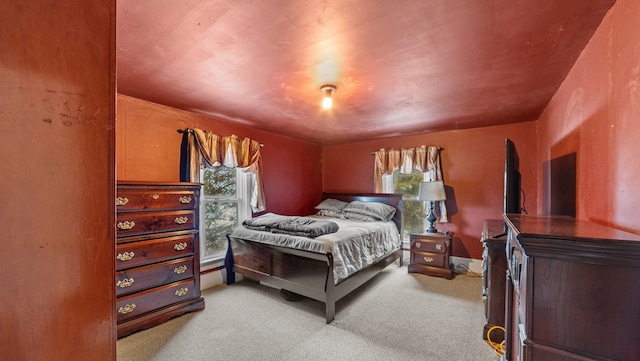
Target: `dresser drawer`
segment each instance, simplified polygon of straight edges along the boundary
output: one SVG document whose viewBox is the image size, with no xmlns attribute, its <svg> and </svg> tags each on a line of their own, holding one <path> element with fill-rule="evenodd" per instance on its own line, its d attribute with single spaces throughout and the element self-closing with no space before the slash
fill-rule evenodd
<svg viewBox="0 0 640 361">
<path fill-rule="evenodd" d="M 412 252 L 410 261 L 412 264 L 444 268 L 448 268 L 448 256 L 445 254 L 434 253 L 422 252 Z"/>
<path fill-rule="evenodd" d="M 412 240 L 411 245 L 411 249 L 418 252 L 444 253 L 447 253 L 448 249 L 447 240 L 444 239 L 440 240 L 430 240 L 422 238 L 417 238 Z"/>
<path fill-rule="evenodd" d="M 116 258 L 116 270 L 119 271 L 126 269 L 159 262 L 190 256 L 195 254 L 194 245 L 198 244 L 197 238 L 198 234 L 195 232 L 181 235 L 144 240 L 126 243 L 120 243 L 117 245 Z"/>
<path fill-rule="evenodd" d="M 142 189 L 133 188 L 131 189 L 123 189 L 119 188 L 117 192 L 116 203 L 116 208 L 117 212 L 124 211 L 149 210 L 150 209 L 156 210 L 171 209 L 178 210 L 195 209 L 199 201 L 198 197 L 199 193 L 192 190 Z"/>
<path fill-rule="evenodd" d="M 195 283 L 193 279 L 190 279 L 178 282 L 133 294 L 119 298 L 116 303 L 117 321 L 121 322 L 160 308 L 173 304 L 192 299 L 198 294 L 195 288 Z"/>
<path fill-rule="evenodd" d="M 164 262 L 156 264 L 129 269 L 124 271 L 120 271 L 116 273 L 116 294 L 118 297 L 151 288 L 193 277 L 193 271 L 194 260 L 192 256 L 187 258 Z"/>
<path fill-rule="evenodd" d="M 184 210 L 182 211 L 138 212 L 126 213 L 118 213 L 116 222 L 117 234 L 118 237 L 142 234 L 182 230 L 193 229 L 197 228 L 198 222 L 195 210 Z"/>
</svg>

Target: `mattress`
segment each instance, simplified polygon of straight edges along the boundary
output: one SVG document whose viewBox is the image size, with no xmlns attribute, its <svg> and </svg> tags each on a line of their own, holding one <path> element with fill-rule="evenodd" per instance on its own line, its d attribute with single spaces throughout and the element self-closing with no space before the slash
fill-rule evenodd
<svg viewBox="0 0 640 361">
<path fill-rule="evenodd" d="M 273 245 L 307 251 L 322 254 L 331 254 L 334 260 L 333 279 L 336 284 L 401 248 L 401 240 L 399 232 L 394 222 L 390 221 L 359 221 L 314 215 L 308 217 L 333 221 L 339 226 L 337 231 L 312 238 L 252 230 L 241 226 L 234 229 L 232 236 L 238 238 Z"/>
</svg>

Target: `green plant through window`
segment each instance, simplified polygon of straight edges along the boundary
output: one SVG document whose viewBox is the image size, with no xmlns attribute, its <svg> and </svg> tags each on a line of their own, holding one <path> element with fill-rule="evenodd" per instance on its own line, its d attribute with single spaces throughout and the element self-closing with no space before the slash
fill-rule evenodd
<svg viewBox="0 0 640 361">
<path fill-rule="evenodd" d="M 226 246 L 226 235 L 232 232 L 234 228 L 238 225 L 239 210 L 238 185 L 237 173 L 235 168 L 228 168 L 221 166 L 214 168 L 207 168 L 203 170 L 202 182 L 203 184 L 203 205 L 201 209 L 203 213 L 203 223 L 202 228 L 204 232 L 204 239 L 203 258 L 221 257 L 224 253 Z"/>
<path fill-rule="evenodd" d="M 409 174 L 402 174 L 398 171 L 394 172 L 393 177 L 393 192 L 403 194 L 403 238 L 408 239 L 409 234 L 414 233 L 423 233 L 425 228 L 424 222 L 425 220 L 424 202 L 417 200 L 419 189 L 419 185 L 424 179 L 424 174 L 419 171 L 415 170 Z"/>
</svg>

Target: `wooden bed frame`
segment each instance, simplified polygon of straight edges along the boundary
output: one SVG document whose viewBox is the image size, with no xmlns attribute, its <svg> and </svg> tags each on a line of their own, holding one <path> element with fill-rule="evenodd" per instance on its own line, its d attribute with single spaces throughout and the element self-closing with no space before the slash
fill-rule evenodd
<svg viewBox="0 0 640 361">
<path fill-rule="evenodd" d="M 235 273 L 241 274 L 247 278 L 263 282 L 272 286 L 284 289 L 325 303 L 326 307 L 326 324 L 332 323 L 335 316 L 335 305 L 338 300 L 347 295 L 372 278 L 390 264 L 399 259 L 402 265 L 402 248 L 386 256 L 379 261 L 341 281 L 336 285 L 333 278 L 333 259 L 332 254 L 322 254 L 265 244 L 228 236 L 229 245 L 225 262 L 225 266 L 227 270 L 227 284 L 235 283 Z M 349 202 L 354 200 L 379 202 L 391 205 L 397 209 L 393 220 L 401 232 L 402 220 L 402 194 L 352 193 L 323 193 L 322 199 L 332 198 Z"/>
</svg>

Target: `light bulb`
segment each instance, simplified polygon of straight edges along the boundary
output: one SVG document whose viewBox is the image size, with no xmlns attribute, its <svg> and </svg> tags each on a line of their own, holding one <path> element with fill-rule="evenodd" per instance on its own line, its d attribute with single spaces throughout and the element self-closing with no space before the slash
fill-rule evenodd
<svg viewBox="0 0 640 361">
<path fill-rule="evenodd" d="M 330 109 L 332 106 L 332 99 L 330 95 L 330 93 L 329 93 L 323 98 L 322 105 L 323 109 L 326 110 Z"/>
</svg>

